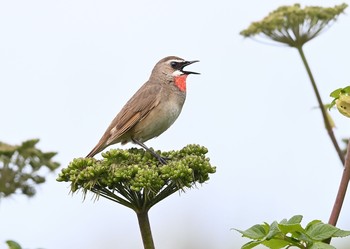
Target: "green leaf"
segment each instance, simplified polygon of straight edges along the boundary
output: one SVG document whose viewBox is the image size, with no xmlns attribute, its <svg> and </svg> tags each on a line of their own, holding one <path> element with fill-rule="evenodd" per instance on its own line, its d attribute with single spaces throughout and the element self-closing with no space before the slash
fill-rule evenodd
<svg viewBox="0 0 350 249">
<path fill-rule="evenodd" d="M 349 231 L 338 229 L 339 230 L 335 232 L 332 237 L 345 237 L 350 235 L 350 231 Z"/>
<path fill-rule="evenodd" d="M 247 243 L 242 246 L 241 249 L 250 249 L 255 247 L 261 244 L 261 242 L 257 241 L 251 241 Z"/>
<path fill-rule="evenodd" d="M 348 86 L 342 89 L 343 93 L 349 94 L 350 92 L 350 86 Z"/>
<path fill-rule="evenodd" d="M 322 223 L 322 221 L 320 220 L 314 220 L 310 222 L 309 222 L 306 227 L 305 230 L 307 230 L 312 226 L 318 223 Z"/>
<path fill-rule="evenodd" d="M 266 240 L 261 243 L 271 249 L 279 249 L 284 248 L 289 245 L 293 245 L 288 242 L 284 240 L 280 239 L 273 239 L 269 240 Z"/>
<path fill-rule="evenodd" d="M 9 247 L 9 249 L 22 249 L 22 248 L 17 242 L 10 240 L 6 241 L 6 242 Z"/>
<path fill-rule="evenodd" d="M 332 92 L 331 91 L 330 97 L 337 98 L 338 98 L 341 93 L 343 89 L 344 88 L 339 88 L 337 89 Z"/>
<path fill-rule="evenodd" d="M 279 228 L 283 234 L 294 233 L 296 232 L 305 233 L 305 231 L 302 227 L 301 224 L 297 223 L 298 224 L 279 224 Z"/>
<path fill-rule="evenodd" d="M 23 142 L 18 146 L 13 146 L 0 142 L 0 162 L 6 167 L 0 167 L 0 198 L 9 196 L 13 194 L 21 192 L 28 196 L 33 196 L 35 193 L 35 184 L 42 184 L 45 180 L 44 173 L 48 170 L 53 171 L 59 167 L 59 163 L 55 162 L 51 159 L 54 155 L 54 153 L 50 152 L 46 154 L 34 146 L 40 141 L 37 139 L 32 139 Z"/>
<path fill-rule="evenodd" d="M 301 215 L 296 215 L 294 216 L 288 220 L 287 224 L 294 224 L 301 223 L 303 216 Z"/>
<path fill-rule="evenodd" d="M 25 141 L 22 143 L 22 147 L 25 148 L 33 148 L 39 141 L 39 139 L 33 139 Z"/>
<path fill-rule="evenodd" d="M 325 224 L 319 220 L 313 220 L 307 224 L 306 228 L 303 228 L 300 223 L 302 220 L 302 215 L 296 215 L 288 220 L 284 218 L 279 224 L 275 221 L 269 225 L 266 222 L 261 225 L 256 225 L 244 231 L 236 230 L 243 234 L 243 237 L 247 237 L 253 240 L 243 246 L 242 249 L 249 249 L 261 244 L 271 249 L 293 248 L 324 249 L 334 249 L 336 248 L 324 242 L 323 241 L 332 237 L 344 237 L 350 235 L 350 231 L 341 230 L 329 224 Z"/>
<path fill-rule="evenodd" d="M 266 237 L 266 240 L 270 240 L 271 239 L 277 235 L 282 235 L 281 230 L 280 230 L 277 222 L 276 221 L 274 222 L 270 225 L 270 229 Z"/>
<path fill-rule="evenodd" d="M 336 248 L 326 243 L 322 242 L 316 242 L 309 248 L 312 249 L 336 249 Z"/>
<path fill-rule="evenodd" d="M 52 159 L 56 154 L 57 156 L 57 152 L 45 152 L 47 153 L 43 153 L 43 157 L 48 160 Z"/>
<path fill-rule="evenodd" d="M 337 98 L 335 98 L 328 106 L 328 110 L 331 110 L 336 104 L 336 102 Z"/>
<path fill-rule="evenodd" d="M 330 95 L 330 96 L 334 98 L 332 102 L 328 106 L 329 111 L 334 105 L 337 105 L 338 110 L 344 115 L 346 116 L 349 117 L 349 114 L 347 110 L 346 109 L 349 108 L 349 104 L 350 86 L 348 86 L 344 88 L 339 88 L 333 91 Z M 344 107 L 341 105 L 343 104 L 337 103 L 340 102 L 345 103 Z M 343 108 L 339 108 L 341 107 L 343 107 Z M 344 114 L 343 112 L 344 112 L 346 113 Z M 345 108 L 345 111 L 344 108 L 345 106 Z"/>
<path fill-rule="evenodd" d="M 302 233 L 303 235 L 305 232 L 300 223 L 302 220 L 303 216 L 301 215 L 296 215 L 294 216 L 288 220 L 285 219 L 280 222 L 279 227 L 279 228 L 283 234 L 287 235 L 289 233 L 293 235 L 293 237 L 302 237 Z"/>
<path fill-rule="evenodd" d="M 325 224 L 321 222 L 318 222 L 311 225 L 306 229 L 306 233 L 310 238 L 314 240 L 319 241 L 325 240 L 332 237 L 332 235 L 338 231 L 339 229 L 329 224 Z"/>
<path fill-rule="evenodd" d="M 267 224 L 262 225 L 258 224 L 257 224 L 248 229 L 244 231 L 239 230 L 235 229 L 237 231 L 241 233 L 243 237 L 246 237 L 252 239 L 263 239 L 267 234 L 267 232 L 269 229 Z"/>
</svg>

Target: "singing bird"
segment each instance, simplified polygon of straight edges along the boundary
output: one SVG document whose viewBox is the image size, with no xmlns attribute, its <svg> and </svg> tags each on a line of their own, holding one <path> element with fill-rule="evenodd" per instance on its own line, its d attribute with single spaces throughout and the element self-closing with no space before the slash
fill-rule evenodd
<svg viewBox="0 0 350 249">
<path fill-rule="evenodd" d="M 156 157 L 162 164 L 166 164 L 166 159 L 162 157 L 146 146 L 143 142 L 158 136 L 168 129 L 175 121 L 178 117 L 184 104 L 186 96 L 186 80 L 188 75 L 193 74 L 200 74 L 196 72 L 186 71 L 183 69 L 189 65 L 200 61 L 196 60 L 192 61 L 187 61 L 181 58 L 174 56 L 169 56 L 160 60 L 155 66 L 152 71 L 149 79 L 131 98 L 125 105 L 113 120 L 98 143 L 86 157 L 92 157 L 103 150 L 110 145 L 118 143 L 124 144 L 131 142 L 139 145 Z"/>
</svg>

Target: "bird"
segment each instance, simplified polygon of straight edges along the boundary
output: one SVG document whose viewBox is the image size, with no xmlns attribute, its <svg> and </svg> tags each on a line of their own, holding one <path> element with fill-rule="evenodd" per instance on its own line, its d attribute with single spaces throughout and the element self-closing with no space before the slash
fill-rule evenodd
<svg viewBox="0 0 350 249">
<path fill-rule="evenodd" d="M 165 131 L 173 124 L 180 114 L 186 98 L 186 80 L 188 75 L 193 74 L 199 74 L 201 73 L 183 70 L 185 67 L 194 63 L 199 62 L 199 60 L 188 61 L 176 56 L 167 56 L 156 63 L 147 82 L 143 84 L 135 94 L 130 99 L 112 121 L 97 144 L 86 157 L 92 157 L 104 150 L 108 146 L 119 143 L 123 145 L 130 142 L 138 145 L 148 151 L 163 165 L 167 163 L 168 158 L 162 157 L 143 143 L 160 135 Z"/>
</svg>

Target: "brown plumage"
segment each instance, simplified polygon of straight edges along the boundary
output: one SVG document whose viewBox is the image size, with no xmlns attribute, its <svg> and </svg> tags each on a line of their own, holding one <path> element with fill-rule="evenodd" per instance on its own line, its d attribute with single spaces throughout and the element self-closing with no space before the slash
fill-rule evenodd
<svg viewBox="0 0 350 249">
<path fill-rule="evenodd" d="M 153 154 L 161 163 L 166 164 L 165 159 L 161 157 L 147 147 L 144 142 L 161 134 L 171 126 L 180 114 L 186 97 L 186 79 L 189 74 L 199 74 L 195 72 L 184 71 L 184 67 L 198 61 L 187 61 L 175 56 L 168 56 L 159 61 L 155 66 L 148 81 L 139 89 L 125 105 L 111 123 L 98 143 L 86 157 L 92 157 L 103 150 L 110 145 L 117 143 L 124 144 L 130 142 L 138 144 Z"/>
</svg>

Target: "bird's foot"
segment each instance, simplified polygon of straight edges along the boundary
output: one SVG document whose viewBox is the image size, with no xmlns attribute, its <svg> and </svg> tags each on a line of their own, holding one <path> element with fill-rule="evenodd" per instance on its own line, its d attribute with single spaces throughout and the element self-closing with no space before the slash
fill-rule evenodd
<svg viewBox="0 0 350 249">
<path fill-rule="evenodd" d="M 171 159 L 168 157 L 163 157 L 158 155 L 157 158 L 160 163 L 164 165 L 168 163 L 166 162 Z"/>
</svg>

